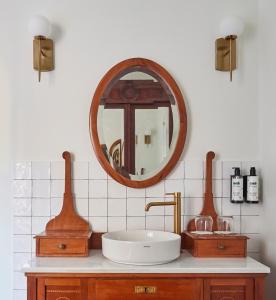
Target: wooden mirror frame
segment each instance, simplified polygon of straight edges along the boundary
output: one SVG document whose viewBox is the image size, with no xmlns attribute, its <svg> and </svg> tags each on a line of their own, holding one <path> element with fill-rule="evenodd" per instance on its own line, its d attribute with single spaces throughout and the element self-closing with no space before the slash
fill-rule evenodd
<svg viewBox="0 0 276 300">
<path fill-rule="evenodd" d="M 187 117 L 184 99 L 178 86 L 170 74 L 161 66 L 153 61 L 142 58 L 131 58 L 121 62 L 112 67 L 104 76 L 97 87 L 93 97 L 90 109 L 89 122 L 90 132 L 90 136 L 93 148 L 101 165 L 108 174 L 116 181 L 126 186 L 133 188 L 143 188 L 151 186 L 157 183 L 166 177 L 176 165 L 182 153 L 186 139 L 187 127 Z M 157 75 L 167 86 L 177 102 L 179 118 L 179 129 L 178 136 L 174 151 L 166 165 L 156 174 L 152 177 L 141 181 L 128 179 L 114 170 L 106 158 L 102 150 L 99 140 L 97 124 L 98 111 L 102 95 L 113 80 L 119 76 L 125 71 L 133 68 L 147 70 Z"/>
</svg>

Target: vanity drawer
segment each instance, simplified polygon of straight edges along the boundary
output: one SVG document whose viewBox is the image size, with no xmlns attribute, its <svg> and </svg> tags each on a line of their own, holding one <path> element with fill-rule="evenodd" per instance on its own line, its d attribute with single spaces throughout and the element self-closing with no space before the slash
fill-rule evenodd
<svg viewBox="0 0 276 300">
<path fill-rule="evenodd" d="M 38 238 L 36 241 L 37 256 L 87 256 L 88 254 L 88 240 L 84 238 L 83 239 L 79 238 Z"/>
<path fill-rule="evenodd" d="M 212 240 L 197 240 L 196 243 L 195 256 L 204 257 L 242 257 L 246 256 L 246 241 L 244 240 L 234 240 L 236 239 L 229 240 L 225 240 L 221 239 L 215 240 L 216 239 Z"/>
<path fill-rule="evenodd" d="M 106 280 L 102 279 L 97 281 L 95 286 L 96 298 L 98 300 L 123 300 L 121 299 L 133 300 L 137 299 L 168 300 L 172 299 L 177 300 L 197 300 L 201 299 L 203 285 L 202 280 L 198 279 L 136 279 L 132 280 L 130 279 L 122 280 L 124 279 L 114 280 L 108 279 Z"/>
</svg>

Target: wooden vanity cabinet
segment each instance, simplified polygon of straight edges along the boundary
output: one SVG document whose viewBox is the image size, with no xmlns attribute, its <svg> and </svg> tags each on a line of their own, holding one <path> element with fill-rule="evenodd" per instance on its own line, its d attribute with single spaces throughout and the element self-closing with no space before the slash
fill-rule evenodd
<svg viewBox="0 0 276 300">
<path fill-rule="evenodd" d="M 134 300 L 138 299 L 165 300 L 239 300 L 264 300 L 264 274 L 60 274 L 53 274 L 27 273 L 28 283 L 28 300 Z"/>
</svg>

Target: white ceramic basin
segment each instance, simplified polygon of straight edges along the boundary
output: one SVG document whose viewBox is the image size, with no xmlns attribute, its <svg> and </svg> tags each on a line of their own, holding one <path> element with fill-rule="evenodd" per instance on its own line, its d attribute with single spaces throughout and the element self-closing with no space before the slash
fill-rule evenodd
<svg viewBox="0 0 276 300">
<path fill-rule="evenodd" d="M 120 231 L 105 233 L 102 237 L 102 252 L 105 257 L 115 262 L 127 264 L 142 265 L 150 265 L 167 263 L 179 257 L 180 253 L 181 239 L 179 235 L 173 233 L 160 231 L 140 230 L 134 230 L 130 231 Z"/>
</svg>

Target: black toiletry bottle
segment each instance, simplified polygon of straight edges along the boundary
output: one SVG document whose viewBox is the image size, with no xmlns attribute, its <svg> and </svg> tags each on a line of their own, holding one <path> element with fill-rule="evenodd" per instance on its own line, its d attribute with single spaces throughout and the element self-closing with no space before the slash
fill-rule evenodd
<svg viewBox="0 0 276 300">
<path fill-rule="evenodd" d="M 234 170 L 234 175 L 231 175 L 231 193 L 230 195 L 232 204 L 233 203 L 243 203 L 244 201 L 243 181 L 243 176 L 242 178 L 240 168 L 235 167 Z"/>
<path fill-rule="evenodd" d="M 249 203 L 259 203 L 259 177 L 257 176 L 255 167 L 251 167 L 250 170 L 250 175 L 245 176 L 244 183 L 244 197 L 246 202 Z"/>
</svg>

